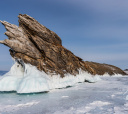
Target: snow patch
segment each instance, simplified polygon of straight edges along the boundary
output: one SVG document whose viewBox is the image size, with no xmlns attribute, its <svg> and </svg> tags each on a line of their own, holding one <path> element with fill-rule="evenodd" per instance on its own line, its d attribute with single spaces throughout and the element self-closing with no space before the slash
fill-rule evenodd
<svg viewBox="0 0 128 114">
<path fill-rule="evenodd" d="M 62 98 L 68 98 L 70 96 L 62 96 Z"/>
<path fill-rule="evenodd" d="M 128 112 L 128 103 L 127 103 L 123 105 L 125 106 L 123 107 L 117 107 L 119 106 L 115 107 L 114 108 L 114 114 L 127 114 Z"/>
<path fill-rule="evenodd" d="M 6 111 L 11 111 L 12 109 L 15 110 L 13 109 L 18 110 L 25 107 L 32 107 L 30 106 L 35 105 L 39 103 L 40 102 L 34 101 L 30 102 L 21 104 L 13 105 L 0 105 L 1 109 L 0 107 L 0 112 L 3 111 L 3 112 L 5 111 L 8 112 Z M 5 109 L 7 110 L 4 110 Z"/>
<path fill-rule="evenodd" d="M 29 64 L 24 64 L 24 66 L 23 66 L 17 62 L 15 62 L 15 63 L 12 67 L 10 71 L 4 75 L 0 77 L 0 91 L 16 91 L 18 93 L 29 93 L 40 92 L 44 92 L 48 91 L 52 89 L 59 88 L 64 88 L 68 86 L 72 86 L 79 82 L 84 82 L 85 80 L 89 82 L 96 82 L 100 80 L 99 76 L 98 75 L 94 76 L 86 72 L 79 69 L 79 74 L 75 76 L 74 76 L 70 74 L 65 74 L 67 75 L 63 78 L 60 77 L 60 75 L 55 75 L 51 76 L 42 71 L 42 72 L 38 70 L 37 69 L 36 67 Z"/>
<path fill-rule="evenodd" d="M 96 109 L 97 107 L 101 109 L 102 109 L 103 106 L 110 105 L 112 103 L 100 101 L 93 101 L 93 102 L 84 107 L 81 108 L 77 110 L 77 113 L 86 113 L 91 111 L 92 110 Z"/>
<path fill-rule="evenodd" d="M 102 110 L 104 106 L 109 105 L 112 103 L 100 101 L 93 101 L 93 102 L 89 104 L 84 107 L 85 106 L 77 108 L 73 107 L 71 107 L 71 108 L 67 110 L 63 110 L 54 112 L 54 114 L 91 114 L 90 111 L 94 110 L 98 110 L 95 108 L 98 108 Z"/>
</svg>

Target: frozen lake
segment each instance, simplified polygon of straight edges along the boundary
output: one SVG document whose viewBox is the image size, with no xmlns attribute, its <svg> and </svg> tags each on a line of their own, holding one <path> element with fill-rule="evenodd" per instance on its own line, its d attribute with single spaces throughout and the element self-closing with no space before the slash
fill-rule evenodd
<svg viewBox="0 0 128 114">
<path fill-rule="evenodd" d="M 29 94 L 24 94 L 20 95 L 14 92 L 10 93 L 6 93 L 2 92 L 0 94 L 0 114 L 128 114 L 128 77 L 124 76 L 126 77 L 101 77 L 102 79 L 101 81 L 94 83 L 86 83 L 88 82 L 83 83 L 79 83 L 73 87 L 68 88 L 64 89 L 59 89 L 53 90 L 47 93 Z"/>
</svg>

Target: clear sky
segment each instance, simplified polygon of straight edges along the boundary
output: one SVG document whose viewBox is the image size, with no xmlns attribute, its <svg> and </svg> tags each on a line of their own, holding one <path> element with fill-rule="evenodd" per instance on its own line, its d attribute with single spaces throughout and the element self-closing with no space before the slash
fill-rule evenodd
<svg viewBox="0 0 128 114">
<path fill-rule="evenodd" d="M 128 0 L 0 0 L 0 20 L 5 20 L 13 24 L 18 25 L 18 14 L 27 14 L 33 17 L 37 20 L 42 24 L 58 34 L 61 38 L 64 46 L 65 47 L 70 50 L 76 55 L 82 58 L 86 61 L 92 61 L 102 63 L 106 63 L 114 65 L 124 69 L 128 68 Z M 0 47 L 0 70 L 9 70 L 13 62 L 9 53 L 9 48 L 1 44 Z M 7 38 L 3 33 L 6 31 L 3 25 L 0 23 L 0 40 Z"/>
</svg>

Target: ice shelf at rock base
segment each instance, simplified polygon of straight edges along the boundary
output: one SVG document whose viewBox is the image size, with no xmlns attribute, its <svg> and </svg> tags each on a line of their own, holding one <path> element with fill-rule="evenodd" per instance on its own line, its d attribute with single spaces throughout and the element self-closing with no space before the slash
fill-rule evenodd
<svg viewBox="0 0 128 114">
<path fill-rule="evenodd" d="M 25 69 L 24 70 L 20 63 L 19 65 L 16 61 L 15 64 L 12 66 L 10 71 L 4 75 L 0 77 L 0 91 L 16 91 L 18 93 L 26 93 L 43 92 L 50 91 L 52 89 L 60 88 L 64 88 L 68 86 L 72 86 L 79 82 L 84 82 L 85 80 L 91 82 L 95 82 L 100 80 L 99 76 L 97 75 L 94 76 L 84 71 L 80 70 L 78 75 L 74 76 L 70 74 L 65 74 L 67 75 L 63 78 L 60 77 L 60 75 L 56 75 L 52 76 L 48 75 L 44 72 L 42 70 L 42 72 L 38 70 L 37 69 L 36 67 L 29 64 L 23 64 L 25 65 Z"/>
</svg>

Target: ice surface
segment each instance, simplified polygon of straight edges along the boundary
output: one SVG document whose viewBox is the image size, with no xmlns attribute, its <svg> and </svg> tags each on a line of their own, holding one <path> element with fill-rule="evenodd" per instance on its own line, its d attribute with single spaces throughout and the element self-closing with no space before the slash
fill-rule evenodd
<svg viewBox="0 0 128 114">
<path fill-rule="evenodd" d="M 21 95 L 13 93 L 7 93 L 1 92 L 0 95 L 0 114 L 128 114 L 128 102 L 127 98 L 128 94 L 128 77 L 122 76 L 124 77 L 116 77 L 102 77 L 101 76 L 102 80 L 97 82 L 98 83 L 79 83 L 72 87 L 64 89 L 59 89 L 51 90 L 51 91 L 47 93 L 29 94 L 23 94 Z"/>
<path fill-rule="evenodd" d="M 42 70 L 42 72 L 38 70 L 37 69 L 36 67 L 29 64 L 24 64 L 25 67 L 21 67 L 23 66 L 17 62 L 15 62 L 15 63 L 12 67 L 10 71 L 4 75 L 5 76 L 0 77 L 0 91 L 16 91 L 18 93 L 29 93 L 40 92 L 44 92 L 48 91 L 52 89 L 59 88 L 64 88 L 70 86 L 72 86 L 79 82 L 84 82 L 85 80 L 91 82 L 95 82 L 100 80 L 99 76 L 94 76 L 86 72 L 79 69 L 79 74 L 75 76 L 74 76 L 70 74 L 65 74 L 67 75 L 63 78 L 60 77 L 60 75 L 56 75 L 52 76 L 48 75 L 44 72 Z"/>
<path fill-rule="evenodd" d="M 30 94 L 19 94 L 21 95 L 11 92 L 13 93 L 0 92 L 0 114 L 24 114 L 22 113 L 29 114 L 83 114 L 127 114 L 128 112 L 128 78 L 127 76 L 115 75 L 114 77 L 110 77 L 106 73 L 102 78 L 101 76 L 102 81 L 98 81 L 99 80 L 100 80 L 98 76 L 93 76 L 81 70 L 79 70 L 79 74 L 75 77 L 69 74 L 64 78 L 60 78 L 59 74 L 53 77 L 52 77 L 43 72 L 38 71 L 35 67 L 28 64 L 25 64 L 25 69 L 19 64 L 16 62 L 12 67 L 10 71 L 0 78 L 0 91 L 15 91 L 18 93 L 32 93 Z M 30 92 L 39 92 L 50 91 L 51 92 L 47 93 L 40 93 L 36 94 Z M 69 88 L 63 89 L 54 89 L 57 88 L 63 88 L 69 86 L 74 86 Z M 99 82 L 95 83 L 90 83 L 84 82 L 86 80 L 92 82 L 93 82 L 97 81 Z M 77 83 L 79 82 L 83 82 L 84 83 Z"/>
</svg>

